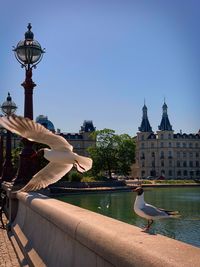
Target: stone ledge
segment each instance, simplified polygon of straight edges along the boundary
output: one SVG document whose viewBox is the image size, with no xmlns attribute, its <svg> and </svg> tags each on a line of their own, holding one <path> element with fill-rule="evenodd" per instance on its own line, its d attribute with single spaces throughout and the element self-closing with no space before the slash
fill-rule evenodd
<svg viewBox="0 0 200 267">
<path fill-rule="evenodd" d="M 16 239 L 19 232 L 27 241 L 21 244 L 25 250 L 34 250 L 35 255 L 31 258 L 33 266 L 44 266 L 53 267 L 58 266 L 91 267 L 96 266 L 101 267 L 105 266 L 128 267 L 136 266 L 137 267 L 183 267 L 200 266 L 200 249 L 184 243 L 159 235 L 150 235 L 142 232 L 140 228 L 124 223 L 102 215 L 53 199 L 44 196 L 36 193 L 27 194 L 25 193 L 18 193 L 19 207 L 16 219 L 13 225 L 13 230 L 17 227 L 19 231 L 15 231 Z M 41 265 L 37 265 L 40 261 Z M 91 265 L 87 265 L 89 261 Z"/>
</svg>

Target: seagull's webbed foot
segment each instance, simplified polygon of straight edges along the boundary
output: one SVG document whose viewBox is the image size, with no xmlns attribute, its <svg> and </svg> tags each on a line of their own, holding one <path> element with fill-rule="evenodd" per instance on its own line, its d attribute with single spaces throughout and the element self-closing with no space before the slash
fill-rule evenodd
<svg viewBox="0 0 200 267">
<path fill-rule="evenodd" d="M 153 220 L 148 220 L 148 224 L 147 225 L 143 230 L 143 231 L 148 232 L 150 228 L 153 223 Z"/>
</svg>

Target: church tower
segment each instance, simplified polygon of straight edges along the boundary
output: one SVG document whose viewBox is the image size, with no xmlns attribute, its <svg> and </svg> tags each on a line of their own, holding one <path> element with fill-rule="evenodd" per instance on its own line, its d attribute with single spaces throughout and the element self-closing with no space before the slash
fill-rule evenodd
<svg viewBox="0 0 200 267">
<path fill-rule="evenodd" d="M 143 113 L 143 115 L 141 124 L 142 125 L 138 128 L 140 132 L 152 132 L 152 127 L 150 125 L 148 118 L 147 112 L 147 108 L 145 104 L 144 105 L 142 109 Z"/>
<path fill-rule="evenodd" d="M 172 127 L 169 120 L 167 112 L 167 107 L 168 109 L 166 102 L 165 104 L 165 100 L 164 103 L 162 107 L 163 111 L 161 122 L 159 126 L 158 127 L 159 130 L 162 131 L 172 131 Z"/>
</svg>

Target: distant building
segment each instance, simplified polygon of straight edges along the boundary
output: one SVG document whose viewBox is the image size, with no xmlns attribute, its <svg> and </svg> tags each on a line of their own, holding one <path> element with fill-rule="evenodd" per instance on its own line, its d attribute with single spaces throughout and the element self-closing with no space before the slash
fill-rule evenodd
<svg viewBox="0 0 200 267">
<path fill-rule="evenodd" d="M 91 138 L 90 134 L 95 131 L 95 128 L 92 121 L 90 120 L 85 120 L 83 123 L 82 127 L 81 125 L 81 130 L 77 133 L 72 133 L 66 132 L 68 133 L 63 132 L 62 133 L 60 129 L 57 130 L 56 134 L 61 136 L 65 138 L 73 147 L 73 151 L 81 155 L 88 156 L 87 148 L 91 146 L 95 146 L 96 145 L 96 141 Z M 46 128 L 55 133 L 55 128 L 53 124 L 49 119 L 48 121 L 48 117 L 43 115 L 39 115 L 36 119 L 36 123 L 37 122 L 41 124 Z"/>
<path fill-rule="evenodd" d="M 95 131 L 95 128 L 92 121 L 86 119 L 81 127 L 81 131 L 80 129 L 79 133 L 58 133 L 62 136 L 73 146 L 75 152 L 79 154 L 84 156 L 88 156 L 87 148 L 96 145 L 96 140 L 92 139 L 91 137 L 91 133 Z"/>
<path fill-rule="evenodd" d="M 161 122 L 156 133 L 152 131 L 148 118 L 146 105 L 143 106 L 143 113 L 141 125 L 137 134 L 136 143 L 136 162 L 133 167 L 133 172 L 135 177 L 142 177 L 153 176 L 158 177 L 163 176 L 167 179 L 189 179 L 200 178 L 200 130 L 197 134 L 174 133 L 168 117 L 167 109 L 167 105 L 164 101 L 162 108 L 162 117 Z"/>
<path fill-rule="evenodd" d="M 36 122 L 39 123 L 49 130 L 55 133 L 55 128 L 53 124 L 49 119 L 48 121 L 48 117 L 43 115 L 39 115 L 36 119 Z"/>
<path fill-rule="evenodd" d="M 56 133 L 54 125 L 47 117 L 48 116 L 40 115 L 36 118 L 36 122 L 41 124 L 46 128 L 54 133 L 64 137 L 73 147 L 73 151 L 81 155 L 88 156 L 87 148 L 91 146 L 95 146 L 96 145 L 96 141 L 95 140 L 91 138 L 90 134 L 95 131 L 95 128 L 92 121 L 90 120 L 86 120 L 84 121 L 80 131 L 77 133 L 65 133 L 58 129 Z M 18 135 L 14 134 L 12 134 L 12 148 L 14 148 L 18 147 L 21 142 L 22 138 Z M 2 130 L 1 132 L 0 130 L 0 135 L 4 137 L 3 139 L 4 141 L 4 148 L 6 144 L 6 130 Z"/>
</svg>

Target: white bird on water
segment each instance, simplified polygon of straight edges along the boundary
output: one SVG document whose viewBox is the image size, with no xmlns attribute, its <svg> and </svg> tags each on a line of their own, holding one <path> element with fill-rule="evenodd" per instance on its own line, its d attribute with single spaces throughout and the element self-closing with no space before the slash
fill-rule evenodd
<svg viewBox="0 0 200 267">
<path fill-rule="evenodd" d="M 179 212 L 177 211 L 169 211 L 159 208 L 156 207 L 152 205 L 148 204 L 144 201 L 144 190 L 140 187 L 135 188 L 137 189 L 132 190 L 138 193 L 137 194 L 134 205 L 134 210 L 137 215 L 143 218 L 147 219 L 148 223 L 144 230 L 144 231 L 148 231 L 149 230 L 151 225 L 153 224 L 154 220 L 157 220 L 167 218 L 176 218 L 180 217 Z"/>
<path fill-rule="evenodd" d="M 10 131 L 19 135 L 31 141 L 42 143 L 48 145 L 51 149 L 47 148 L 41 149 L 36 153 L 40 156 L 41 155 L 45 157 L 49 162 L 46 166 L 33 176 L 26 186 L 21 189 L 23 191 L 33 191 L 38 190 L 58 181 L 60 179 L 67 173 L 68 173 L 74 165 L 80 173 L 90 170 L 92 166 L 92 159 L 87 157 L 81 156 L 73 152 L 73 147 L 62 137 L 53 133 L 40 124 L 33 121 L 28 118 L 13 115 L 8 117 L 0 117 L 0 124 L 5 128 Z"/>
</svg>

